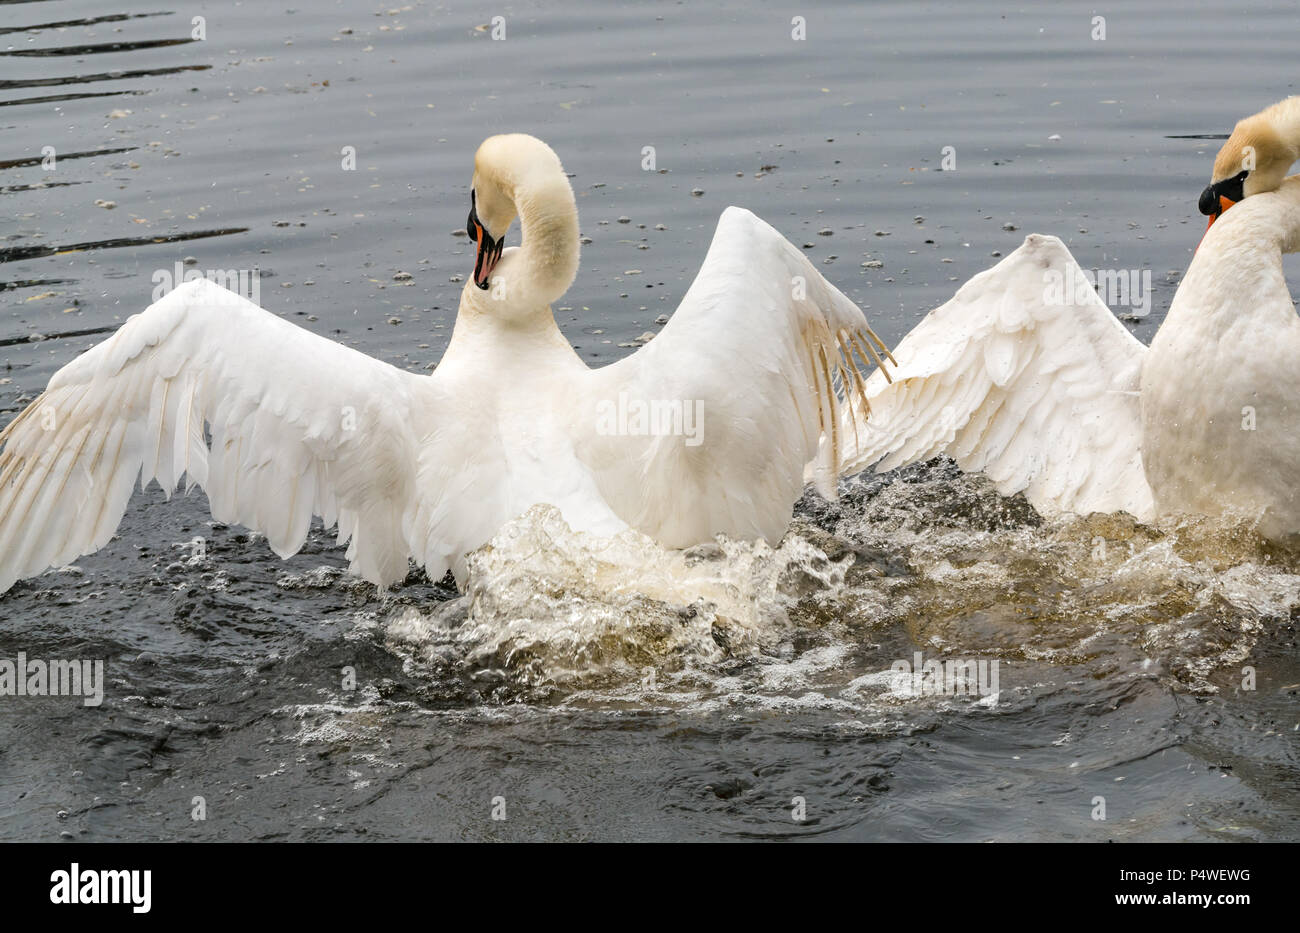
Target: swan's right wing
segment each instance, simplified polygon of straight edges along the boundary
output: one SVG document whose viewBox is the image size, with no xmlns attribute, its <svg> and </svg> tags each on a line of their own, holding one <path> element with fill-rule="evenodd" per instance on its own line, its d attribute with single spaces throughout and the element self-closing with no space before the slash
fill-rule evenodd
<svg viewBox="0 0 1300 933">
<path fill-rule="evenodd" d="M 880 472 L 946 453 L 964 470 L 987 473 L 1005 496 L 1022 491 L 1039 510 L 1080 513 L 1124 510 L 1143 520 L 1153 513 L 1152 496 L 1142 467 L 1139 379 L 1146 348 L 1111 314 L 1059 238 L 1032 234 L 1018 250 L 962 287 L 951 300 L 924 318 L 893 351 L 898 364 L 889 385 L 875 373 L 867 386 L 873 415 L 856 433 L 861 442 L 849 462 L 854 469 L 872 465 Z"/>
</svg>

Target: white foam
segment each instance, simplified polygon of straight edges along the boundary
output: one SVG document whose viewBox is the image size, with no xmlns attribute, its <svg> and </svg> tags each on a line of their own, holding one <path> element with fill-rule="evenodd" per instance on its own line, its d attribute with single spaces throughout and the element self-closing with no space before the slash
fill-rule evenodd
<svg viewBox="0 0 1300 933">
<path fill-rule="evenodd" d="M 500 689 L 501 699 L 595 707 L 678 708 L 696 710 L 822 708 L 850 713 L 846 722 L 889 721 L 887 711 L 905 705 L 976 712 L 1025 698 L 1053 679 L 1041 666 L 1075 665 L 1134 676 L 1173 676 L 1197 690 L 1213 691 L 1213 672 L 1246 656 L 1264 627 L 1300 606 L 1300 558 L 1267 556 L 1248 528 L 1215 526 L 1199 520 L 1146 528 L 1121 515 L 1035 521 L 1032 513 L 997 495 L 982 477 L 944 475 L 931 482 L 894 482 L 857 507 L 842 506 L 830 532 L 797 519 L 780 545 L 726 540 L 678 552 L 629 530 L 609 540 L 575 532 L 550 507 L 534 507 L 471 556 L 465 595 L 444 604 L 362 620 L 364 630 L 379 626 L 391 648 L 405 657 L 409 673 L 457 674 L 482 689 Z M 916 697 L 875 643 L 885 638 L 907 657 L 915 647 L 936 659 L 984 658 L 1004 661 L 999 698 Z M 855 570 L 855 550 L 868 562 Z"/>
</svg>

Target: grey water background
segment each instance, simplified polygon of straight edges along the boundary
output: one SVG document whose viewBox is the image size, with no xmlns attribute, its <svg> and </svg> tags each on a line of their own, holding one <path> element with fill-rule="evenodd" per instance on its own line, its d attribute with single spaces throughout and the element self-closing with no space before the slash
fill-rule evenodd
<svg viewBox="0 0 1300 933">
<path fill-rule="evenodd" d="M 408 369 L 430 369 L 445 347 L 472 252 L 463 235 L 473 150 L 490 133 L 525 130 L 549 141 L 573 176 L 586 244 L 578 280 L 556 310 L 560 325 L 592 365 L 610 361 L 677 304 L 698 268 L 722 208 L 750 207 L 806 251 L 892 345 L 927 311 L 1034 231 L 1061 236 L 1084 268 L 1151 269 L 1154 307 L 1130 329 L 1149 343 L 1205 225 L 1194 207 L 1220 141 L 1169 136 L 1228 133 L 1236 119 L 1295 91 L 1298 3 L 949 3 L 401 3 L 143 3 L 42 0 L 0 4 L 0 425 L 36 395 L 57 368 L 150 302 L 154 273 L 192 256 L 198 269 L 261 269 L 261 304 L 276 314 Z M 331 575 L 318 587 L 283 582 L 346 563 L 324 534 L 286 565 L 239 529 L 210 528 L 201 495 L 164 503 L 156 489 L 135 497 L 117 540 L 70 573 L 21 584 L 0 599 L 0 657 L 107 657 L 111 680 L 105 706 L 90 711 L 68 700 L 0 699 L 0 839 L 697 839 L 812 836 L 837 839 L 1296 839 L 1300 822 L 1296 738 L 1294 619 L 1275 619 L 1253 649 L 1262 689 L 1244 700 L 1222 673 L 1214 696 L 1138 674 L 1103 676 L 1093 658 L 1052 666 L 1026 661 L 1043 694 L 986 717 L 913 709 L 880 729 L 844 730 L 842 713 L 813 706 L 749 709 L 741 701 L 685 712 L 646 701 L 589 705 L 424 669 L 355 622 L 355 613 L 450 599 L 447 588 L 417 577 L 385 599 Z M 917 648 L 914 629 L 876 632 L 849 668 L 876 671 Z M 218 589 L 176 558 L 192 535 L 204 533 L 229 582 Z M 340 667 L 353 666 L 369 691 L 363 704 L 337 691 Z M 799 512 L 809 529 L 834 523 L 807 500 Z M 1091 820 L 1092 797 L 1104 791 L 1112 803 L 1108 821 Z M 790 821 L 791 796 L 807 796 L 811 820 Z M 206 17 L 206 41 L 187 40 L 193 15 Z M 488 818 L 495 795 L 509 800 L 509 820 Z M 48 145 L 58 154 L 53 172 L 33 163 Z M 791 39 L 791 17 L 806 17 L 807 41 Z M 655 146 L 658 172 L 642 170 L 643 146 Z M 209 819 L 191 820 L 193 797 L 205 797 Z M 955 148 L 956 171 L 939 171 L 945 146 Z M 505 42 L 481 27 L 505 16 Z M 1094 15 L 1106 17 L 1106 40 L 1092 39 Z M 356 171 L 342 170 L 343 147 L 355 147 Z"/>
</svg>

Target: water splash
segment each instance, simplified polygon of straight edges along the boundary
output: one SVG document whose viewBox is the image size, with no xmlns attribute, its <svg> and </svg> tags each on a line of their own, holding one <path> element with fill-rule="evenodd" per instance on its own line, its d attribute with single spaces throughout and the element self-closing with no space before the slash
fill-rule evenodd
<svg viewBox="0 0 1300 933">
<path fill-rule="evenodd" d="M 1054 669 L 1082 665 L 1092 676 L 1159 676 L 1198 692 L 1215 692 L 1225 670 L 1245 659 L 1260 634 L 1300 610 L 1300 555 L 1260 540 L 1248 525 L 1196 520 L 1147 527 L 1122 514 L 1043 519 L 1019 497 L 1000 497 L 988 481 L 939 462 L 881 477 L 868 474 L 845 482 L 835 504 L 808 493 L 780 546 L 719 539 L 685 551 L 667 550 L 632 530 L 608 540 L 572 531 L 553 507 L 535 506 L 470 557 L 466 593 L 433 609 L 401 606 L 385 624 L 387 645 L 435 681 L 455 676 L 497 702 L 781 707 L 797 701 L 856 712 L 907 703 L 968 706 L 961 698 L 910 697 L 886 675 L 893 660 L 921 649 L 936 657 L 993 659 L 1012 666 L 1008 696 Z"/>
<path fill-rule="evenodd" d="M 386 632 L 394 645 L 412 647 L 422 663 L 454 667 L 481 683 L 499 682 L 535 698 L 632 682 L 650 687 L 690 665 L 715 666 L 777 652 L 797 626 L 793 616 L 830 607 L 842 591 L 851 556 L 833 559 L 797 534 L 788 534 L 779 547 L 719 538 L 714 542 L 683 551 L 668 550 L 633 530 L 607 540 L 571 530 L 554 507 L 537 506 L 503 528 L 491 542 L 470 556 L 466 594 L 429 612 L 407 607 L 391 621 Z"/>
</svg>

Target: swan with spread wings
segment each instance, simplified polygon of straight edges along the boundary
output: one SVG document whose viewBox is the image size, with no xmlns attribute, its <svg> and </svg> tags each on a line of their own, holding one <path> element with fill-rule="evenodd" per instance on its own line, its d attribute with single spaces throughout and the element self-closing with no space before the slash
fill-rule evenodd
<svg viewBox="0 0 1300 933">
<path fill-rule="evenodd" d="M 776 541 L 784 534 L 806 473 L 829 495 L 867 417 L 864 372 L 888 355 L 856 305 L 827 282 L 801 252 L 751 212 L 732 207 L 724 211 L 701 270 L 669 323 L 650 343 L 624 359 L 594 371 L 584 364 L 555 324 L 550 305 L 565 293 L 578 273 L 579 231 L 574 194 L 555 152 L 531 135 L 511 134 L 486 139 L 476 154 L 468 230 L 476 243 L 475 272 L 465 286 L 450 344 L 434 373 L 414 375 L 306 331 L 210 282 L 197 280 L 178 287 L 55 374 L 44 392 L 0 433 L 0 593 L 23 579 L 103 547 L 113 535 L 134 489 L 156 480 L 168 495 L 183 480 L 206 490 L 214 518 L 258 530 L 282 558 L 299 551 L 315 515 L 337 530 L 354 572 L 380 586 L 404 579 L 413 558 L 436 580 L 450 568 L 463 582 L 466 555 L 534 503 L 552 504 L 574 528 L 608 535 L 630 526 L 669 546 L 683 547 L 723 534 Z M 504 249 L 505 234 L 518 216 L 523 245 Z"/>
<path fill-rule="evenodd" d="M 1300 177 L 1285 177 L 1300 155 L 1300 97 L 1291 97 L 1239 122 L 1217 156 L 1211 183 L 1200 195 L 1199 209 L 1210 217 L 1208 229 L 1149 349 L 1130 334 L 1091 288 L 1070 288 L 1088 280 L 1060 239 L 1033 234 L 1002 262 L 966 283 L 949 302 L 931 312 L 893 350 L 901 364 L 888 384 L 877 372 L 868 383 L 873 417 L 855 436 L 862 441 L 846 455 L 846 469 L 869 466 L 884 470 L 943 454 L 953 457 L 964 470 L 985 472 L 1004 494 L 1022 492 L 1041 511 L 1078 513 L 1126 511 L 1143 521 L 1162 515 L 1238 515 L 1254 521 L 1261 535 L 1277 539 L 1300 533 L 1300 324 L 1284 273 L 1281 254 L 1300 250 Z"/>
</svg>

